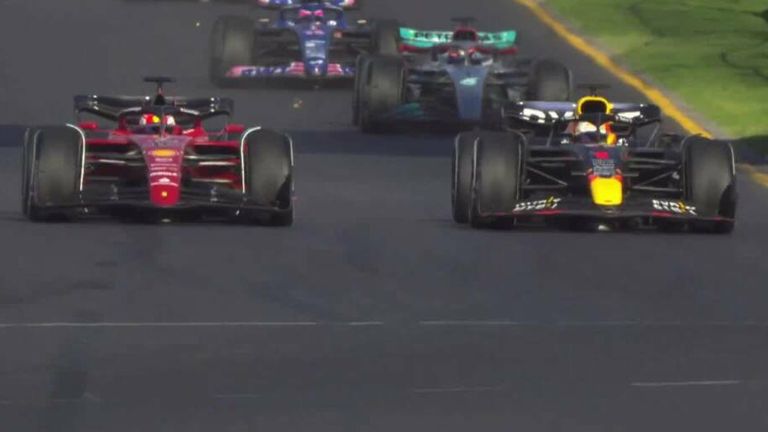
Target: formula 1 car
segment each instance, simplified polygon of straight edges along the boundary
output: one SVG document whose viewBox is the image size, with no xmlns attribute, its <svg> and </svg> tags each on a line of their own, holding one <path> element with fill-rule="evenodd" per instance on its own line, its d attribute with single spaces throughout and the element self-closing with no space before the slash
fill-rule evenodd
<svg viewBox="0 0 768 432">
<path fill-rule="evenodd" d="M 23 151 L 22 188 L 22 208 L 24 215 L 35 222 L 97 214 L 144 219 L 148 215 L 152 220 L 188 216 L 211 216 L 277 226 L 287 226 L 293 223 L 293 144 L 287 135 L 259 127 L 249 128 L 227 122 L 235 107 L 230 99 L 164 97 L 163 84 L 173 80 L 159 77 L 145 79 L 158 84 L 155 97 L 100 96 L 92 95 L 75 96 L 74 102 L 79 124 L 75 125 L 30 128 L 26 134 Z M 213 132 L 204 129 L 204 123 L 227 120 L 223 128 Z M 97 121 L 84 120 L 86 116 L 117 125 L 105 130 Z"/>
<path fill-rule="evenodd" d="M 730 233 L 734 227 L 737 203 L 734 155 L 730 143 L 700 137 L 660 134 L 661 110 L 655 105 L 613 103 L 594 95 L 583 98 L 576 104 L 565 102 L 521 102 L 513 104 L 504 111 L 509 130 L 505 132 L 465 132 L 456 137 L 453 164 L 452 206 L 454 221 L 479 227 L 541 221 L 570 228 L 594 227 L 610 229 L 653 226 L 664 229 Z"/>
<path fill-rule="evenodd" d="M 275 23 L 268 19 L 260 19 L 258 27 L 252 19 L 238 16 L 221 16 L 214 25 L 211 38 L 210 76 L 213 83 L 224 85 L 250 80 L 275 78 L 323 80 L 328 79 L 353 79 L 355 74 L 355 60 L 362 53 L 396 54 L 397 50 L 397 25 L 394 21 L 382 20 L 371 23 L 365 20 L 358 20 L 352 24 L 347 21 L 345 9 L 357 3 L 350 0 L 323 1 L 315 0 L 259 0 L 260 5 L 280 9 Z"/>
<path fill-rule="evenodd" d="M 472 18 L 457 18 L 458 27 L 453 31 L 423 31 L 406 28 L 399 29 L 401 56 L 371 55 L 358 58 L 359 77 L 355 85 L 356 94 L 353 104 L 353 122 L 365 132 L 388 130 L 394 125 L 417 123 L 460 125 L 464 127 L 482 125 L 488 128 L 499 128 L 501 124 L 501 107 L 510 101 L 529 100 L 558 101 L 571 99 L 571 73 L 568 68 L 553 60 L 527 60 L 517 58 L 517 34 L 514 30 L 495 33 L 480 32 L 471 26 Z"/>
<path fill-rule="evenodd" d="M 287 6 L 299 5 L 308 3 L 307 0 L 254 0 L 257 5 L 267 8 L 278 9 Z M 333 6 L 342 8 L 346 10 L 356 9 L 360 9 L 361 0 L 324 0 L 325 3 Z"/>
</svg>

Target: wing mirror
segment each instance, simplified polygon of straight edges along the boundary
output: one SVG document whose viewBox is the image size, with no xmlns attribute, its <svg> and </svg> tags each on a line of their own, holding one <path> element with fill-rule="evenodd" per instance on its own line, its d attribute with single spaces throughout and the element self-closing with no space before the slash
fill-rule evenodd
<svg viewBox="0 0 768 432">
<path fill-rule="evenodd" d="M 225 132 L 228 134 L 241 134 L 245 132 L 245 126 L 242 124 L 228 124 L 225 128 Z"/>
<path fill-rule="evenodd" d="M 83 121 L 78 124 L 78 127 L 83 130 L 87 130 L 91 131 L 93 130 L 97 130 L 99 127 L 98 123 L 95 121 Z"/>
</svg>

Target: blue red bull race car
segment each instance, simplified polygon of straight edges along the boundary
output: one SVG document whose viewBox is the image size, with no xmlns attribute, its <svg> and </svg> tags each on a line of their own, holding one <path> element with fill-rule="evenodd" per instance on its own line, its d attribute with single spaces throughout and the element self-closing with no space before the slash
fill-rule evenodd
<svg viewBox="0 0 768 432">
<path fill-rule="evenodd" d="M 428 31 L 402 27 L 398 31 L 400 56 L 378 54 L 363 56 L 359 59 L 360 74 L 355 86 L 356 94 L 353 107 L 353 121 L 366 132 L 389 130 L 396 126 L 416 123 L 471 127 L 479 126 L 498 128 L 501 123 L 501 107 L 512 101 L 527 100 L 569 100 L 571 93 L 571 71 L 555 60 L 524 59 L 517 56 L 517 32 L 513 30 L 497 32 L 482 32 L 472 27 L 473 18 L 456 18 L 457 26 L 453 31 Z"/>
<path fill-rule="evenodd" d="M 386 20 L 371 22 L 364 20 L 348 21 L 345 10 L 357 6 L 356 0 L 258 0 L 257 5 L 278 10 L 276 19 L 262 18 L 257 21 L 243 16 L 222 16 L 215 22 L 211 37 L 210 76 L 214 83 L 223 85 L 252 80 L 280 78 L 321 80 L 332 79 L 352 79 L 355 75 L 355 60 L 359 55 L 367 53 L 384 53 L 393 54 L 397 52 L 398 29 L 396 23 Z"/>
<path fill-rule="evenodd" d="M 452 204 L 454 220 L 459 223 L 470 223 L 473 227 L 512 226 L 521 223 L 539 222 L 570 228 L 595 227 L 609 229 L 652 227 L 666 229 L 729 233 L 734 229 L 737 203 L 736 178 L 733 149 L 730 143 L 701 137 L 660 133 L 661 110 L 655 105 L 610 102 L 599 95 L 583 97 L 578 103 L 527 101 L 512 104 L 505 109 L 508 132 L 465 132 L 456 137 L 453 164 Z"/>
<path fill-rule="evenodd" d="M 84 95 L 75 97 L 75 110 L 79 116 L 77 124 L 30 128 L 26 134 L 23 151 L 22 188 L 22 211 L 33 221 L 57 220 L 99 214 L 133 218 L 172 219 L 178 217 L 212 217 L 280 226 L 292 225 L 293 219 L 293 153 L 291 140 L 287 135 L 259 127 L 247 128 L 227 121 L 233 110 L 233 102 L 225 98 L 181 98 L 164 96 L 162 86 L 169 78 L 146 78 L 158 84 L 157 95 L 136 97 Z M 224 126 L 206 127 L 213 122 L 220 125 L 223 118 Z"/>
</svg>

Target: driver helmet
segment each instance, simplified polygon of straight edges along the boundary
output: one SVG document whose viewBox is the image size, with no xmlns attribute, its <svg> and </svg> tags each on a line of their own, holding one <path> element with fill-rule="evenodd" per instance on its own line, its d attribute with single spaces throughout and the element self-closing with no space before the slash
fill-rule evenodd
<svg viewBox="0 0 768 432">
<path fill-rule="evenodd" d="M 471 63 L 475 65 L 480 65 L 489 60 L 489 56 L 477 50 L 472 50 L 469 56 L 469 58 Z"/>
<path fill-rule="evenodd" d="M 161 121 L 160 117 L 154 114 L 145 114 L 143 115 L 142 115 L 139 122 L 140 126 L 144 126 L 144 127 L 148 126 L 159 125 Z"/>
<path fill-rule="evenodd" d="M 575 124 L 574 133 L 575 141 L 582 143 L 595 143 L 593 144 L 603 143 L 613 147 L 617 142 L 617 136 L 613 131 L 612 122 L 605 122 L 598 127 L 590 122 L 580 121 Z"/>
<path fill-rule="evenodd" d="M 450 48 L 447 53 L 447 62 L 451 64 L 459 64 L 464 63 L 466 57 L 466 53 L 463 49 L 457 48 Z"/>
<path fill-rule="evenodd" d="M 139 124 L 144 130 L 153 131 L 157 131 L 163 123 L 167 126 L 173 127 L 176 126 L 176 122 L 174 116 L 170 115 L 166 115 L 162 118 L 155 114 L 145 114 L 140 117 Z"/>
<path fill-rule="evenodd" d="M 315 19 L 322 19 L 325 15 L 324 10 L 320 9 L 313 10 L 307 8 L 303 8 L 298 11 L 298 16 L 299 20 L 307 20 L 307 21 Z"/>
</svg>

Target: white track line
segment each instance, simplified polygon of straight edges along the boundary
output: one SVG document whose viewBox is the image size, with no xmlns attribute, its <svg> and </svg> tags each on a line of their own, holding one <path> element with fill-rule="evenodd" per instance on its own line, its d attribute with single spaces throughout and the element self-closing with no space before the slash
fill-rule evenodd
<svg viewBox="0 0 768 432">
<path fill-rule="evenodd" d="M 687 381 L 655 382 L 632 382 L 630 386 L 637 387 L 655 388 L 662 387 L 678 387 L 701 386 L 717 386 L 738 385 L 743 383 L 739 380 L 702 380 L 698 381 Z"/>
<path fill-rule="evenodd" d="M 431 321 L 419 321 L 418 324 L 422 326 L 497 326 L 507 326 L 512 327 L 533 326 L 538 324 L 531 322 L 527 322 L 504 320 L 435 320 Z"/>
<path fill-rule="evenodd" d="M 473 387 L 455 387 L 433 388 L 415 388 L 411 390 L 414 393 L 449 393 L 472 392 L 480 392 L 499 391 L 503 389 L 503 386 L 477 386 Z"/>
<path fill-rule="evenodd" d="M 320 325 L 322 323 L 309 321 L 300 321 L 296 322 L 96 322 L 92 323 L 70 322 L 50 322 L 28 323 L 0 323 L 0 329 L 27 328 L 118 328 L 122 327 L 133 328 L 154 328 L 165 327 L 169 328 L 180 327 L 307 327 Z"/>
<path fill-rule="evenodd" d="M 0 330 L 6 329 L 63 328 L 183 328 L 252 327 L 275 328 L 343 326 L 354 327 L 407 327 L 411 326 L 430 327 L 508 327 L 553 329 L 562 328 L 598 328 L 639 327 L 680 327 L 684 328 L 705 327 L 745 327 L 764 328 L 768 327 L 768 322 L 749 321 L 745 322 L 728 322 L 718 321 L 696 322 L 655 321 L 571 321 L 549 322 L 498 320 L 425 320 L 410 322 L 358 321 L 231 321 L 175 322 L 36 322 L 0 323 Z"/>
<path fill-rule="evenodd" d="M 381 326 L 385 325 L 385 323 L 381 321 L 357 321 L 353 322 L 349 322 L 341 323 L 344 325 L 356 327 L 371 326 Z"/>
<path fill-rule="evenodd" d="M 255 399 L 262 398 L 264 395 L 256 394 L 243 393 L 241 394 L 219 394 L 213 395 L 213 398 L 218 399 Z"/>
</svg>

